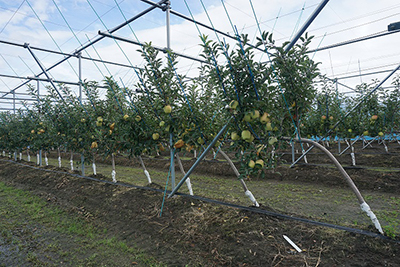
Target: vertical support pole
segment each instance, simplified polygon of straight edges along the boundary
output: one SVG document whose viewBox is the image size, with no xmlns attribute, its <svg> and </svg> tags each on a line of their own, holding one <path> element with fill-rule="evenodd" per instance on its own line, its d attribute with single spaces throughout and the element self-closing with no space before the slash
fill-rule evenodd
<svg viewBox="0 0 400 267">
<path fill-rule="evenodd" d="M 16 112 L 16 103 L 15 90 L 13 92 L 13 114 L 17 113 Z"/>
<path fill-rule="evenodd" d="M 171 9 L 170 5 L 171 3 L 170 1 L 166 1 L 165 3 L 166 7 L 166 22 L 167 38 L 167 49 L 170 50 L 170 7 Z"/>
<path fill-rule="evenodd" d="M 39 152 L 39 166 L 42 166 L 42 149 L 40 149 Z"/>
<path fill-rule="evenodd" d="M 37 82 L 37 98 L 40 99 L 40 83 L 38 79 Z"/>
<path fill-rule="evenodd" d="M 82 102 L 82 65 L 81 56 L 81 52 L 79 52 L 78 55 L 78 67 L 79 83 L 79 97 L 81 104 Z"/>
<path fill-rule="evenodd" d="M 83 154 L 81 154 L 81 172 L 82 176 L 85 176 L 85 163 L 84 165 L 85 159 Z"/>
<path fill-rule="evenodd" d="M 295 161 L 295 152 L 294 143 L 292 139 L 291 144 L 292 158 L 292 163 L 296 162 Z"/>
</svg>

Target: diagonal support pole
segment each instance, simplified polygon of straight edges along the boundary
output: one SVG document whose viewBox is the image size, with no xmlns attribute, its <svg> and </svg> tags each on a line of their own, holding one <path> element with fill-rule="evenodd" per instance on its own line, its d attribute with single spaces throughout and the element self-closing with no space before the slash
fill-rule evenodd
<svg viewBox="0 0 400 267">
<path fill-rule="evenodd" d="M 26 43 L 25 42 L 24 47 L 28 49 L 28 50 L 43 72 L 52 86 L 56 91 L 62 100 L 64 102 L 65 102 L 64 98 L 58 90 L 56 86 L 44 67 L 41 63 L 40 61 L 33 52 L 31 48 L 30 48 L 28 43 Z"/>
</svg>

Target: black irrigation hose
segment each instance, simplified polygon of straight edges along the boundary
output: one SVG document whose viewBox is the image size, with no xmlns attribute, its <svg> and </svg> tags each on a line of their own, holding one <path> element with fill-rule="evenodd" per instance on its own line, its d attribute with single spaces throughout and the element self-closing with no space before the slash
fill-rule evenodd
<svg viewBox="0 0 400 267">
<path fill-rule="evenodd" d="M 199 196 L 193 196 L 182 193 L 177 192 L 176 194 L 187 198 L 199 200 L 205 202 L 212 203 L 229 207 L 269 216 L 278 218 L 291 220 L 309 224 L 318 226 L 331 228 L 357 234 L 360 234 L 372 237 L 390 241 L 400 244 L 400 240 L 395 240 L 389 237 L 382 235 L 378 233 L 368 231 L 360 229 L 353 228 L 322 222 L 307 219 L 278 213 L 258 208 L 251 206 L 249 207 L 225 202 L 213 199 L 211 199 Z M 117 185 L 126 187 L 152 191 L 164 193 L 164 189 L 160 189 L 143 186 L 140 186 L 118 182 L 114 183 L 114 182 L 76 174 L 65 172 L 53 170 L 46 169 L 38 167 L 28 165 L 10 160 L 6 160 L 0 159 L 0 161 L 8 162 L 38 170 L 61 174 L 66 174 L 74 177 L 87 179 L 93 181 L 105 183 L 113 185 Z M 168 194 L 172 191 L 167 190 Z"/>
</svg>

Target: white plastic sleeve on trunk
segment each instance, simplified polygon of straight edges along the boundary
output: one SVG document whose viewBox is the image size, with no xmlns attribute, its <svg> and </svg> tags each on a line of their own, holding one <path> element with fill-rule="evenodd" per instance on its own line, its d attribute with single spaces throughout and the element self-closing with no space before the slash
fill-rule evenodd
<svg viewBox="0 0 400 267">
<path fill-rule="evenodd" d="M 308 164 L 307 156 L 305 154 L 304 159 L 305 163 Z M 303 155 L 305 152 L 303 149 L 302 151 Z"/>
<path fill-rule="evenodd" d="M 45 165 L 48 166 L 48 159 L 49 158 L 45 157 Z"/>
<path fill-rule="evenodd" d="M 30 156 L 29 153 L 27 157 L 29 163 L 31 159 L 30 160 Z"/>
<path fill-rule="evenodd" d="M 116 171 L 114 170 L 112 170 L 111 174 L 113 182 L 116 183 L 117 182 L 116 177 Z"/>
<path fill-rule="evenodd" d="M 252 202 L 256 207 L 259 207 L 259 204 L 256 200 L 254 196 L 251 192 L 252 191 L 247 190 L 246 189 L 245 194 Z"/>
<path fill-rule="evenodd" d="M 21 161 L 22 159 L 22 153 L 19 153 L 19 157 Z"/>
<path fill-rule="evenodd" d="M 378 220 L 376 216 L 371 210 L 369 206 L 366 202 L 363 202 L 360 206 L 362 211 L 366 212 L 366 213 L 370 218 L 378 231 L 382 234 L 384 234 L 384 233 Z"/>
<path fill-rule="evenodd" d="M 194 196 L 192 187 L 191 182 L 189 176 L 186 181 L 186 184 L 188 188 L 189 192 L 189 194 L 193 196 L 193 194 Z"/>
<path fill-rule="evenodd" d="M 73 161 L 71 158 L 70 163 L 71 169 L 73 172 L 74 168 Z"/>
<path fill-rule="evenodd" d="M 145 174 L 148 180 L 148 183 L 151 184 L 152 183 L 150 175 L 148 171 L 146 170 L 144 170 L 144 174 Z"/>
<path fill-rule="evenodd" d="M 61 157 L 58 157 L 58 163 L 60 169 L 62 166 L 61 161 Z"/>
<path fill-rule="evenodd" d="M 37 165 L 41 164 L 40 163 L 39 154 L 35 155 L 37 156 Z"/>
<path fill-rule="evenodd" d="M 5 157 L 5 151 L 3 151 L 3 157 Z"/>
<path fill-rule="evenodd" d="M 351 153 L 352 165 L 355 166 L 356 166 L 355 155 L 353 152 Z"/>
<path fill-rule="evenodd" d="M 97 175 L 96 168 L 96 164 L 94 163 L 92 164 L 93 174 L 96 175 Z"/>
</svg>

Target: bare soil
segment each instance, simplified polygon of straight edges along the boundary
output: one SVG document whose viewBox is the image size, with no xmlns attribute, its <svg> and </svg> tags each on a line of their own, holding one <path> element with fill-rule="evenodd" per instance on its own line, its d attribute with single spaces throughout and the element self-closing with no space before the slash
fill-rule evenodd
<svg viewBox="0 0 400 267">
<path fill-rule="evenodd" d="M 107 184 L 74 177 L 67 174 L 57 174 L 22 166 L 6 161 L 0 161 L 0 180 L 20 189 L 27 190 L 68 211 L 73 216 L 82 216 L 103 227 L 126 242 L 139 246 L 142 250 L 168 266 L 198 265 L 213 266 L 393 266 L 399 266 L 400 244 L 395 242 L 302 223 L 290 220 L 285 220 L 208 203 L 183 197 L 174 197 L 165 201 L 162 216 L 160 214 L 163 197 L 162 193 Z M 364 187 L 375 190 L 386 190 L 390 192 L 399 192 L 398 174 L 394 172 L 390 175 L 368 175 L 369 171 L 359 170 L 348 170 L 355 172 L 350 176 Z M 276 173 L 269 175 L 268 179 L 288 179 L 303 183 L 312 183 L 308 179 L 310 172 L 321 171 L 328 175 L 332 168 L 299 166 L 293 171 L 282 167 L 280 175 Z M 203 172 L 215 171 L 225 175 L 229 170 L 224 162 L 206 162 L 196 171 Z M 145 162 L 149 168 L 166 169 L 168 161 L 149 159 Z M 298 253 L 283 239 L 283 235 L 290 237 L 304 252 Z M 117 163 L 136 164 L 125 158 L 119 158 Z M 334 178 L 332 186 L 344 186 Z M 327 179 L 316 180 L 312 182 L 326 183 Z M 61 169 L 48 166 L 52 171 Z M 161 188 L 156 183 L 152 187 Z M 187 166 L 192 163 L 188 160 Z"/>
</svg>

